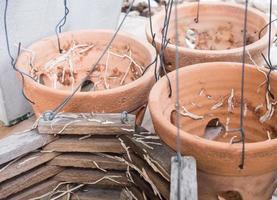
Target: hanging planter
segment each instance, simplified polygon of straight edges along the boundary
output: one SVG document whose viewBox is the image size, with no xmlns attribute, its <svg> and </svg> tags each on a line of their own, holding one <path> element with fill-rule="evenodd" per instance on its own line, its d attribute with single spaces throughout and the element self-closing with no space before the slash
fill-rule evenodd
<svg viewBox="0 0 277 200">
<path fill-rule="evenodd" d="M 1 43 L 0 56 L 0 69 L 1 73 L 0 82 L 0 91 L 1 95 L 0 100 L 0 121 L 4 122 L 5 125 L 11 125 L 23 119 L 31 111 L 31 107 L 21 94 L 21 85 L 16 79 L 15 74 L 10 64 L 9 58 L 7 55 L 5 41 L 4 15 L 6 14 L 6 18 L 10 48 L 12 55 L 16 55 L 17 51 L 13 44 L 23 43 L 24 47 L 28 46 L 35 41 L 53 34 L 57 24 L 63 17 L 65 13 L 64 9 L 64 0 L 53 0 L 49 1 L 41 0 L 21 0 L 19 1 L 8 1 L 7 12 L 3 12 L 5 8 L 5 1 L 1 1 L 0 6 L 0 39 Z M 93 1 L 89 0 L 85 0 L 73 1 L 67 0 L 67 4 L 70 10 L 65 24 L 61 30 L 64 31 L 85 29 L 113 29 L 117 27 L 122 4 L 122 0 L 97 0 Z M 13 98 L 13 102 L 9 100 Z"/>
<path fill-rule="evenodd" d="M 69 96 L 88 74 L 90 70 L 112 37 L 115 32 L 100 30 L 95 31 L 85 30 L 84 31 L 68 32 L 60 34 L 61 48 L 62 52 L 60 55 L 57 43 L 57 38 L 54 36 L 39 41 L 30 46 L 27 50 L 23 50 L 17 62 L 17 66 L 31 75 L 36 81 L 26 77 L 24 88 L 27 97 L 34 102 L 33 108 L 37 116 L 44 112 L 55 108 Z M 150 89 L 154 83 L 154 66 L 150 65 L 155 58 L 154 51 L 150 45 L 145 44 L 130 36 L 123 33 L 119 33 L 111 46 L 92 73 L 69 103 L 64 107 L 63 111 L 68 112 L 119 112 L 126 111 L 130 112 L 138 109 L 146 103 Z"/>
<path fill-rule="evenodd" d="M 224 61 L 241 62 L 241 57 L 243 49 L 243 34 L 244 12 L 244 6 L 228 3 L 214 3 L 200 2 L 198 23 L 197 20 L 197 3 L 189 3 L 179 6 L 178 11 L 178 19 L 179 41 L 180 46 L 179 50 L 180 54 L 180 66 L 184 66 L 199 63 L 207 62 Z M 246 58 L 247 63 L 252 63 L 251 59 L 255 60 L 257 64 L 263 63 L 261 53 L 266 51 L 268 42 L 268 29 L 262 31 L 259 38 L 259 32 L 267 23 L 267 18 L 265 14 L 255 9 L 249 8 L 248 14 L 247 37 L 247 44 L 246 49 L 249 53 Z M 171 71 L 175 69 L 175 32 L 174 17 L 171 17 L 169 24 L 168 35 L 169 43 L 164 53 L 167 71 Z M 155 40 L 159 49 L 161 47 L 162 35 L 162 28 L 164 24 L 164 14 L 163 12 L 153 17 L 153 32 L 156 33 Z M 148 24 L 146 31 L 147 37 L 149 42 L 152 42 L 152 38 L 150 29 Z"/>
<path fill-rule="evenodd" d="M 270 92 L 266 92 L 265 75 L 263 71 L 251 65 L 246 65 L 245 72 L 245 96 L 243 113 L 245 126 L 245 162 L 242 170 L 238 167 L 241 162 L 242 148 L 242 143 L 233 143 L 240 140 L 240 132 L 235 130 L 240 127 L 240 103 L 241 63 L 213 62 L 193 65 L 180 69 L 179 73 L 180 79 L 180 87 L 179 91 L 180 97 L 180 133 L 181 153 L 184 155 L 191 155 L 196 158 L 198 167 L 199 191 L 203 199 L 216 199 L 222 193 L 226 194 L 227 191 L 237 192 L 245 199 L 257 200 L 260 199 L 269 199 L 276 187 L 277 167 L 277 126 L 276 101 L 272 97 L 277 95 L 277 77 L 274 71 L 271 75 L 270 81 L 271 85 Z M 150 93 L 149 100 L 149 106 L 156 133 L 171 147 L 176 150 L 176 139 L 177 135 L 176 120 L 176 76 L 175 72 L 168 73 L 171 83 L 173 92 L 172 97 L 168 97 L 169 88 L 167 79 L 164 77 L 155 84 Z"/>
</svg>

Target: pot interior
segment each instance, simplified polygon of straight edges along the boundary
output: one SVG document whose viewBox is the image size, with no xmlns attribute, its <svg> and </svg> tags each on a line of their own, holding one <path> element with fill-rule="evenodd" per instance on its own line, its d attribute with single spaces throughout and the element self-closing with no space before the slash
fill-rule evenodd
<svg viewBox="0 0 277 200">
<path fill-rule="evenodd" d="M 42 40 L 32 45 L 28 51 L 24 51 L 20 56 L 18 66 L 26 69 L 39 83 L 51 88 L 65 90 L 73 90 L 87 75 L 92 67 L 99 57 L 111 38 L 113 34 L 112 32 L 82 31 L 77 32 L 69 32 L 61 34 L 60 38 L 62 53 L 60 53 L 57 44 L 57 38 L 53 37 Z M 152 58 L 147 48 L 133 39 L 120 34 L 118 34 L 112 45 L 96 67 L 80 90 L 83 91 L 95 91 L 115 88 L 129 83 L 141 77 L 146 66 L 150 64 Z"/>
<path fill-rule="evenodd" d="M 178 15 L 179 45 L 191 49 L 208 50 L 224 50 L 242 47 L 243 45 L 244 10 L 242 7 L 234 6 L 227 4 L 210 4 L 200 3 L 198 23 L 195 21 L 197 14 L 197 4 L 186 5 L 179 8 Z M 264 18 L 251 10 L 248 12 L 247 35 L 247 45 L 254 43 L 259 39 L 259 31 L 267 24 Z M 174 17 L 171 18 L 168 35 L 170 39 L 170 43 L 175 44 L 175 26 Z M 159 27 L 159 34 L 161 38 L 161 27 Z M 261 33 L 262 37 L 265 33 L 266 30 Z M 158 20 L 162 21 L 163 17 Z"/>
<path fill-rule="evenodd" d="M 208 63 L 180 69 L 180 112 L 180 128 L 187 133 L 200 136 L 206 139 L 228 143 L 240 140 L 240 132 L 236 130 L 240 127 L 241 83 L 241 64 L 237 63 L 225 64 L 227 63 Z M 270 81 L 271 87 L 270 91 L 271 95 L 267 92 L 265 82 L 265 75 L 254 67 L 247 66 L 245 76 L 244 104 L 243 109 L 245 137 L 247 143 L 257 142 L 276 139 L 277 135 L 277 115 L 275 109 L 277 101 L 272 98 L 277 96 L 277 79 L 275 74 L 272 74 Z M 161 106 L 164 114 L 171 123 L 176 125 L 176 113 L 175 106 L 176 93 L 171 98 L 163 97 Z M 175 86 L 175 72 L 171 73 L 172 86 Z M 271 117 L 266 116 L 270 112 L 272 113 Z M 272 104 L 267 103 L 268 98 Z"/>
</svg>

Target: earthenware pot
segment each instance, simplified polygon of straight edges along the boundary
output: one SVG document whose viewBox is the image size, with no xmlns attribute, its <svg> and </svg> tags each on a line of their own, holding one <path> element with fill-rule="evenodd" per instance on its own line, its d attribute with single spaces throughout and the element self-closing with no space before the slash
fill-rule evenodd
<svg viewBox="0 0 277 200">
<path fill-rule="evenodd" d="M 14 45 L 20 42 L 25 48 L 39 39 L 52 35 L 58 22 L 64 17 L 64 1 L 56 0 L 47 1 L 43 0 L 21 0 L 19 1 L 8 1 L 7 16 L 7 25 L 9 38 L 10 48 L 12 55 L 17 55 L 17 49 Z M 0 94 L 0 121 L 7 125 L 12 125 L 27 117 L 32 110 L 30 105 L 23 96 L 21 90 L 22 88 L 20 82 L 16 78 L 14 71 L 10 64 L 10 59 L 7 55 L 7 50 L 5 44 L 4 20 L 0 20 L 0 42 L 2 45 L 0 49 Z M 66 1 L 69 9 L 66 22 L 62 28 L 63 31 L 86 29 L 113 29 L 117 27 L 123 0 L 97 0 L 93 1 L 89 0 Z M 0 7 L 0 18 L 4 19 L 5 2 L 1 0 Z"/>
<path fill-rule="evenodd" d="M 178 23 L 180 50 L 180 66 L 184 66 L 198 63 L 207 62 L 223 61 L 234 62 L 241 62 L 243 41 L 244 13 L 244 6 L 238 4 L 214 2 L 201 2 L 199 9 L 199 18 L 198 23 L 194 22 L 197 15 L 197 3 L 187 3 L 178 7 Z M 261 54 L 261 53 L 267 50 L 268 36 L 268 30 L 266 29 L 261 33 L 261 37 L 259 40 L 259 32 L 267 23 L 267 19 L 266 15 L 258 10 L 249 7 L 248 13 L 247 36 L 247 46 L 246 48 L 249 53 L 247 56 L 247 63 L 252 64 L 251 58 L 258 64 L 264 63 Z M 171 71 L 175 69 L 175 34 L 174 9 L 173 9 L 168 31 L 169 44 L 165 50 L 165 61 L 167 66 L 167 70 Z M 161 31 L 163 26 L 164 12 L 162 12 L 153 17 L 153 32 L 156 33 L 155 40 L 158 47 L 160 49 L 162 36 Z M 150 32 L 149 23 L 146 27 L 146 33 L 149 42 L 152 42 L 151 32 Z"/>
<path fill-rule="evenodd" d="M 261 122 L 267 110 L 266 105 L 265 90 L 265 85 L 260 85 L 265 79 L 264 74 L 255 67 L 251 65 L 246 65 L 245 72 L 245 101 L 244 108 L 245 136 L 246 140 L 245 149 L 245 161 L 243 170 L 238 167 L 241 161 L 242 148 L 242 144 L 232 142 L 240 139 L 240 133 L 232 130 L 239 128 L 240 110 L 241 67 L 243 65 L 239 63 L 224 62 L 212 62 L 188 66 L 180 69 L 179 73 L 180 81 L 180 90 L 179 88 L 181 110 L 180 108 L 180 133 L 181 153 L 184 155 L 193 155 L 196 159 L 199 172 L 199 179 L 201 187 L 199 189 L 201 196 L 210 192 L 214 196 L 220 192 L 225 191 L 237 191 L 246 199 L 268 199 L 276 187 L 277 169 L 277 123 L 276 125 L 277 115 L 275 112 L 271 119 L 261 123 Z M 168 74 L 171 82 L 173 92 L 171 97 L 168 96 L 169 90 L 167 79 L 164 77 L 157 82 L 152 89 L 149 96 L 149 107 L 155 130 L 164 142 L 174 149 L 176 149 L 176 141 L 177 129 L 175 125 L 176 121 L 176 112 L 175 108 L 176 102 L 176 76 L 175 71 Z M 277 96 L 277 74 L 274 72 L 271 76 L 271 94 Z M 212 126 L 214 129 L 221 128 L 216 132 L 211 131 Z"/>
<path fill-rule="evenodd" d="M 34 101 L 33 108 L 37 116 L 45 111 L 54 109 L 57 106 L 67 97 L 71 94 L 73 88 L 75 88 L 88 73 L 112 37 L 115 32 L 104 30 L 81 30 L 83 31 L 67 32 L 60 34 L 61 47 L 64 55 L 75 47 L 75 53 L 72 53 L 71 61 L 56 62 L 62 59 L 58 49 L 56 36 L 43 39 L 30 46 L 28 51 L 23 51 L 19 57 L 17 64 L 18 67 L 37 78 L 37 82 L 25 76 L 24 91 L 29 99 Z M 137 110 L 147 102 L 148 95 L 151 88 L 154 83 L 154 66 L 150 65 L 153 61 L 155 57 L 153 48 L 149 45 L 142 42 L 131 36 L 124 33 L 119 33 L 113 43 L 109 51 L 101 60 L 89 79 L 91 81 L 86 88 L 86 93 L 81 89 L 64 108 L 63 111 L 68 112 L 119 112 L 126 111 L 131 112 Z M 30 51 L 33 52 L 33 61 L 29 61 L 32 57 Z M 146 71 L 142 76 L 142 73 L 145 69 Z M 133 59 L 133 62 L 126 57 Z M 32 67 L 29 62 L 33 62 Z"/>
</svg>

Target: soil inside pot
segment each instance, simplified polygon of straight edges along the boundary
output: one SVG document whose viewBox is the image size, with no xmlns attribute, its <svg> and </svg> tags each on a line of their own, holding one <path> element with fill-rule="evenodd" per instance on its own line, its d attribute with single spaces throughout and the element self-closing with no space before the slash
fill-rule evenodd
<svg viewBox="0 0 277 200">
<path fill-rule="evenodd" d="M 241 91 L 235 91 L 231 88 L 230 92 L 223 96 L 217 95 L 210 95 L 208 90 L 202 88 L 194 97 L 193 102 L 181 102 L 182 107 L 180 111 L 180 128 L 188 133 L 194 134 L 209 140 L 219 141 L 221 142 L 232 143 L 241 139 L 241 135 L 238 129 L 240 126 L 240 95 L 236 95 Z M 248 143 L 258 142 L 277 138 L 277 129 L 276 127 L 277 115 L 274 111 L 274 104 L 271 110 L 273 113 L 271 117 L 267 116 L 267 112 L 270 116 L 270 110 L 268 110 L 267 106 L 264 102 L 263 98 L 260 99 L 261 103 L 253 103 L 252 99 L 245 98 L 244 103 L 244 114 L 245 141 Z M 176 111 L 172 111 L 171 116 L 171 123 L 176 124 Z"/>
<path fill-rule="evenodd" d="M 192 49 L 207 50 L 224 50 L 242 47 L 243 45 L 243 31 L 242 27 L 244 25 L 229 21 L 211 21 L 206 19 L 202 19 L 197 23 L 192 21 L 180 23 L 179 28 L 180 33 L 179 36 L 179 42 L 180 46 L 184 46 L 184 47 Z M 258 40 L 258 30 L 253 27 L 248 27 L 247 32 L 247 37 L 246 41 L 247 45 L 251 44 Z M 175 36 L 170 33 L 170 42 L 174 44 L 175 42 Z"/>
<path fill-rule="evenodd" d="M 62 53 L 60 54 L 57 50 L 53 50 L 50 54 L 48 53 L 47 58 L 37 64 L 33 64 L 29 73 L 40 83 L 50 88 L 65 90 L 72 90 L 86 77 L 105 46 L 99 42 L 99 44 L 85 43 L 80 44 L 74 40 L 73 40 L 62 47 Z M 139 61 L 138 60 L 139 52 L 127 45 L 123 46 L 115 45 L 108 50 L 86 82 L 82 86 L 81 91 L 95 91 L 115 88 L 129 83 L 139 78 L 143 73 L 145 64 Z"/>
</svg>

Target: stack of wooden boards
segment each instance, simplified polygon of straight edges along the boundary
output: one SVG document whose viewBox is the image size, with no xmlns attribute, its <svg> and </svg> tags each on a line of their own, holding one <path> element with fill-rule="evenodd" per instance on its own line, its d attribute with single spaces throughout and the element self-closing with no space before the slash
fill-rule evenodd
<svg viewBox="0 0 277 200">
<path fill-rule="evenodd" d="M 169 199 L 170 165 L 170 158 L 174 153 L 160 141 L 157 136 L 139 128 L 135 128 L 135 115 L 122 116 L 122 114 L 94 114 L 82 113 L 78 114 L 68 113 L 61 113 L 52 121 L 47 121 L 40 119 L 38 127 L 39 134 L 35 131 L 30 131 L 19 135 L 15 135 L 0 141 L 0 199 L 14 199 L 18 200 L 35 199 L 65 199 L 96 200 L 119 199 L 123 200 L 136 199 L 140 200 L 149 199 Z"/>
<path fill-rule="evenodd" d="M 151 200 L 160 199 L 170 199 L 170 181 L 171 159 L 176 153 L 161 141 L 157 135 L 149 132 L 141 128 L 138 129 L 136 133 L 131 136 L 122 135 L 121 137 L 127 147 L 129 151 L 130 156 L 125 159 L 133 165 L 133 169 L 130 173 L 134 184 Z"/>
</svg>

